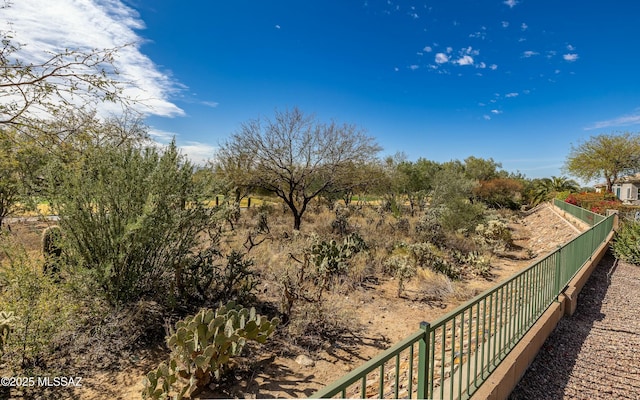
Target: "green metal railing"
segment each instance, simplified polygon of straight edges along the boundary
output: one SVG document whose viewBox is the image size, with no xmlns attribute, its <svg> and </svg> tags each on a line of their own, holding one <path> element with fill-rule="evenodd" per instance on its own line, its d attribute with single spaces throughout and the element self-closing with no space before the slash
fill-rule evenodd
<svg viewBox="0 0 640 400">
<path fill-rule="evenodd" d="M 606 239 L 613 228 L 613 216 L 604 218 L 587 210 L 563 209 L 586 222 L 593 221 L 591 228 L 544 258 L 504 282 L 472 299 L 430 324 L 425 322 L 420 324 L 420 329 L 350 373 L 315 393 L 312 398 L 340 397 L 345 398 L 409 398 L 432 399 L 467 399 L 475 392 L 552 303 L 556 301 L 569 282 Z"/>
<path fill-rule="evenodd" d="M 554 205 L 581 220 L 591 226 L 594 226 L 606 218 L 599 214 L 597 214 L 583 208 L 565 202 L 558 199 L 554 199 Z"/>
</svg>

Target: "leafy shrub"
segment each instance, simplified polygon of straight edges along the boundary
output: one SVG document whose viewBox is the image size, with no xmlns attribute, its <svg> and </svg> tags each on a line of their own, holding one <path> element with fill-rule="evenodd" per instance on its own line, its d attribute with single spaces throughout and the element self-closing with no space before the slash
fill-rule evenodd
<svg viewBox="0 0 640 400">
<path fill-rule="evenodd" d="M 111 303 L 135 301 L 144 296 L 161 296 L 158 300 L 166 300 L 178 292 L 186 292 L 175 273 L 205 240 L 210 232 L 217 232 L 219 217 L 216 209 L 206 208 L 200 200 L 204 189 L 193 182 L 194 167 L 180 155 L 173 143 L 161 153 L 155 149 L 129 146 L 87 149 L 76 163 L 52 169 L 52 190 L 55 195 L 53 204 L 60 217 L 60 225 L 65 235 L 64 249 L 73 264 L 90 270 Z"/>
<path fill-rule="evenodd" d="M 10 324 L 11 334 L 7 337 L 7 328 L 1 328 L 3 338 L 4 360 L 14 373 L 27 373 L 41 366 L 40 360 L 51 351 L 51 344 L 56 335 L 71 327 L 75 320 L 78 302 L 72 298 L 72 293 L 64 284 L 57 284 L 51 276 L 42 274 L 40 260 L 31 258 L 24 250 L 4 237 L 0 237 L 0 249 L 4 258 L 0 268 L 0 306 L 5 319 L 0 325 Z"/>
<path fill-rule="evenodd" d="M 635 265 L 640 265 L 640 222 L 625 222 L 617 233 L 612 246 L 614 254 L 617 258 Z"/>
<path fill-rule="evenodd" d="M 228 368 L 232 358 L 240 355 L 247 341 L 253 341 L 264 344 L 280 321 L 276 318 L 269 321 L 267 317 L 258 315 L 254 308 L 248 309 L 229 301 L 226 305 L 221 305 L 215 310 L 203 309 L 194 316 L 189 316 L 176 323 L 176 329 L 167 339 L 167 344 L 171 351 L 168 363 L 161 363 L 158 368 L 148 373 L 144 380 L 143 399 L 163 399 L 173 395 L 178 399 L 191 395 L 214 380 L 219 380 Z"/>
<path fill-rule="evenodd" d="M 522 198 L 523 184 L 517 180 L 508 178 L 493 178 L 495 179 L 485 180 L 480 182 L 479 186 L 475 187 L 473 191 L 474 195 L 491 207 L 500 208 L 519 209 Z"/>
<path fill-rule="evenodd" d="M 604 213 L 606 209 L 620 209 L 622 202 L 612 193 L 581 192 L 583 193 L 573 194 L 569 195 L 565 200 L 565 202 L 590 210 L 597 213 Z"/>
</svg>

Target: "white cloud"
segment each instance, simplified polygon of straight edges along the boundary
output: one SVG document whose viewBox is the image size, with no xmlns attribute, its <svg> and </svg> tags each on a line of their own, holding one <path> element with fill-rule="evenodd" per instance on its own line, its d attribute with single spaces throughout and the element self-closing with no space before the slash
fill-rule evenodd
<svg viewBox="0 0 640 400">
<path fill-rule="evenodd" d="M 150 128 L 148 133 L 151 138 L 151 140 L 157 143 L 162 145 L 167 144 L 174 138 L 178 135 L 177 134 L 173 132 L 169 132 L 160 130 L 154 128 Z"/>
<path fill-rule="evenodd" d="M 570 44 L 569 44 L 566 46 L 567 50 L 572 51 L 576 50 L 575 49 L 575 47 Z"/>
<path fill-rule="evenodd" d="M 446 50 L 447 53 L 451 53 L 453 50 L 453 48 L 451 47 L 447 47 Z"/>
<path fill-rule="evenodd" d="M 528 25 L 527 24 L 523 22 L 521 25 L 521 30 L 524 31 L 528 29 Z"/>
<path fill-rule="evenodd" d="M 533 51 L 527 51 L 523 52 L 523 58 L 529 58 L 537 55 L 540 53 Z"/>
<path fill-rule="evenodd" d="M 572 53 L 568 53 L 570 54 L 564 54 L 563 57 L 564 60 L 569 62 L 573 62 L 577 60 L 579 58 L 578 54 Z"/>
<path fill-rule="evenodd" d="M 213 108 L 217 108 L 219 105 L 219 103 L 218 102 L 210 101 L 203 101 L 202 104 L 209 107 Z"/>
<path fill-rule="evenodd" d="M 178 145 L 178 147 L 185 156 L 194 163 L 201 166 L 206 165 L 207 161 L 211 159 L 216 151 L 217 147 L 205 143 L 190 141 L 183 145 Z"/>
<path fill-rule="evenodd" d="M 496 69 L 497 71 L 498 66 L 495 64 L 493 64 L 489 66 L 490 69 L 495 71 Z"/>
<path fill-rule="evenodd" d="M 511 8 L 512 8 L 519 3 L 515 0 L 504 0 L 506 1 L 502 2 Z"/>
<path fill-rule="evenodd" d="M 424 52 L 432 52 L 433 50 L 431 46 L 425 46 L 423 49 Z"/>
<path fill-rule="evenodd" d="M 278 24 L 276 24 L 275 27 L 275 29 L 279 29 L 277 30 L 281 29 L 281 26 Z"/>
<path fill-rule="evenodd" d="M 414 71 L 420 68 L 419 67 L 419 66 L 414 64 L 407 67 L 413 71 Z"/>
<path fill-rule="evenodd" d="M 462 66 L 467 65 L 472 65 L 474 64 L 474 60 L 471 56 L 467 55 L 462 56 L 462 57 L 455 61 L 453 62 L 455 63 Z"/>
<path fill-rule="evenodd" d="M 399 71 L 399 68 L 398 67 L 394 67 L 394 71 L 397 72 Z"/>
<path fill-rule="evenodd" d="M 501 25 L 503 28 L 506 28 L 511 24 L 507 21 L 503 21 L 502 20 Z"/>
<path fill-rule="evenodd" d="M 502 111 L 496 109 L 492 109 L 491 112 L 492 113 L 498 115 L 498 114 L 502 114 Z"/>
<path fill-rule="evenodd" d="M 140 47 L 145 41 L 136 31 L 144 29 L 144 23 L 137 12 L 119 0 L 31 0 L 12 2 L 11 6 L 0 11 L 4 20 L 11 22 L 0 25 L 0 29 L 13 31 L 16 42 L 26 44 L 16 56 L 26 63 L 36 63 L 45 59 L 52 53 L 58 53 L 68 49 L 90 52 L 94 49 L 108 49 L 128 45 L 117 52 L 114 63 L 119 73 L 117 79 L 123 83 L 124 95 L 142 103 L 137 105 L 138 110 L 147 114 L 166 116 L 184 115 L 184 111 L 171 101 L 171 96 L 183 88 L 173 81 L 169 73 L 161 71 L 155 63 L 140 51 Z M 104 102 L 99 111 L 105 113 L 121 111 L 118 105 Z"/>
<path fill-rule="evenodd" d="M 212 158 L 218 147 L 205 143 L 193 141 L 189 141 L 181 145 L 177 139 L 179 134 L 172 132 L 164 131 L 153 128 L 150 128 L 149 135 L 151 137 L 152 145 L 158 148 L 162 148 L 168 145 L 172 140 L 176 140 L 176 144 L 179 150 L 192 162 L 197 165 L 204 166 L 208 160 Z"/>
<path fill-rule="evenodd" d="M 486 120 L 491 120 L 491 116 L 487 115 L 483 115 L 483 118 Z"/>
<path fill-rule="evenodd" d="M 507 98 L 511 98 L 519 96 L 519 93 L 513 92 L 505 94 L 506 99 Z"/>
<path fill-rule="evenodd" d="M 449 57 L 446 54 L 442 53 L 437 53 L 435 56 L 435 62 L 439 64 L 447 63 L 449 61 Z"/>
<path fill-rule="evenodd" d="M 589 126 L 583 129 L 588 130 L 607 128 L 614 127 L 635 125 L 640 124 L 640 108 L 633 111 L 633 113 L 614 118 L 609 120 L 601 121 L 596 122 Z"/>
</svg>

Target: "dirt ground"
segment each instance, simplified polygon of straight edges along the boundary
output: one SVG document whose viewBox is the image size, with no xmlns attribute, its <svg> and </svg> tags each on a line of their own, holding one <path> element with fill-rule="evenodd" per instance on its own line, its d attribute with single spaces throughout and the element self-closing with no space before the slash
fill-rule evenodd
<svg viewBox="0 0 640 400">
<path fill-rule="evenodd" d="M 461 296 L 453 296 L 447 303 L 418 301 L 412 294 L 415 290 L 413 282 L 408 282 L 404 298 L 397 298 L 397 282 L 390 278 L 380 279 L 342 296 L 337 296 L 332 299 L 336 308 L 355 311 L 351 315 L 353 326 L 360 328 L 357 334 L 343 336 L 342 340 L 323 346 L 320 351 L 306 352 L 300 349 L 286 349 L 276 340 L 261 351 L 260 356 L 249 363 L 251 367 L 243 370 L 230 379 L 234 381 L 200 394 L 200 398 L 284 398 L 307 397 L 320 388 L 354 369 L 417 329 L 421 321 L 432 321 L 453 309 L 466 300 L 506 279 L 579 234 L 580 230 L 562 218 L 549 207 L 542 207 L 510 224 L 515 242 L 515 249 L 499 257 L 492 258 L 492 277 L 475 279 L 460 285 Z M 56 388 L 54 398 L 92 399 L 139 399 L 144 375 L 167 356 L 166 350 L 159 348 L 130 356 L 130 362 L 115 374 L 112 370 L 85 370 L 81 388 Z M 17 397 L 22 397 L 20 392 L 11 392 Z M 24 398 L 31 397 L 25 391 Z"/>
</svg>

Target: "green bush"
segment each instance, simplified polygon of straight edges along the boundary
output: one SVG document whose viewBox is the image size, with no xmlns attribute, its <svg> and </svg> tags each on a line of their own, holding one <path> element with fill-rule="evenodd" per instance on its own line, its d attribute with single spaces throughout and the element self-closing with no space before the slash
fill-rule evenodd
<svg viewBox="0 0 640 400">
<path fill-rule="evenodd" d="M 264 344 L 279 322 L 277 318 L 270 320 L 257 314 L 254 308 L 246 309 L 232 301 L 215 310 L 203 309 L 194 316 L 189 316 L 176 324 L 176 330 L 166 339 L 171 352 L 168 363 L 163 363 L 156 369 L 148 373 L 144 380 L 143 399 L 163 399 L 172 395 L 178 399 L 192 394 L 210 383 L 212 379 L 219 380 L 229 365 L 232 358 L 240 355 L 244 346 L 249 340 Z"/>
<path fill-rule="evenodd" d="M 0 345 L 3 349 L 3 360 L 13 373 L 32 373 L 39 365 L 38 360 L 52 352 L 51 343 L 57 335 L 72 327 L 77 321 L 78 302 L 68 284 L 56 283 L 53 277 L 42 273 L 40 261 L 29 256 L 26 251 L 5 237 L 0 237 L 0 250 L 3 260 L 0 268 Z"/>
<path fill-rule="evenodd" d="M 162 152 L 153 148 L 141 148 L 132 146 L 88 148 L 78 161 L 51 169 L 51 190 L 54 196 L 53 206 L 60 216 L 60 225 L 64 235 L 64 249 L 72 263 L 90 270 L 109 301 L 114 304 L 133 301 L 148 295 L 164 302 L 185 291 L 180 285 L 184 283 L 176 273 L 203 243 L 210 238 L 209 232 L 217 232 L 219 217 L 214 209 L 207 208 L 200 200 L 205 189 L 194 182 L 194 167 L 178 153 L 176 146 L 172 144 Z"/>
<path fill-rule="evenodd" d="M 640 265 L 640 223 L 631 221 L 625 223 L 617 233 L 612 245 L 612 249 L 616 258 L 617 258 L 635 265 Z"/>
</svg>

